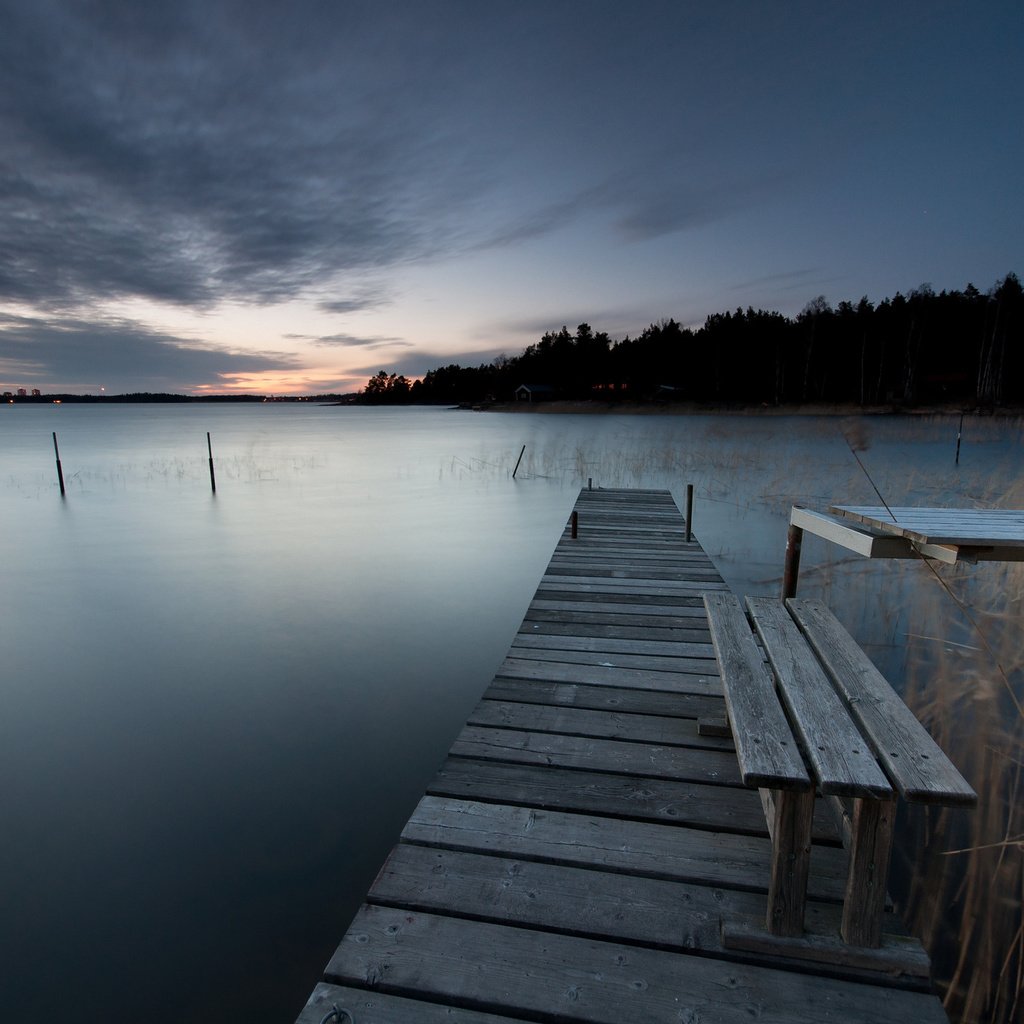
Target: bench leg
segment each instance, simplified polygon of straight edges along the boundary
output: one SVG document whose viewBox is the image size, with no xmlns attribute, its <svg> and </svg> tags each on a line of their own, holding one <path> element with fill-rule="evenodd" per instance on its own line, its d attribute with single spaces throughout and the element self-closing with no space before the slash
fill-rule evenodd
<svg viewBox="0 0 1024 1024">
<path fill-rule="evenodd" d="M 891 851 L 896 804 L 895 800 L 859 799 L 854 799 L 852 832 L 849 852 L 850 860 L 845 893 L 841 929 L 842 940 L 851 945 L 876 948 L 881 945 L 882 925 L 886 894 L 886 882 Z"/>
<path fill-rule="evenodd" d="M 803 929 L 811 844 L 811 832 L 815 795 L 813 788 L 802 791 L 790 790 L 776 790 L 771 793 L 772 811 L 771 824 L 772 852 L 766 926 L 769 933 L 778 936 L 792 937 L 803 935 Z"/>
</svg>

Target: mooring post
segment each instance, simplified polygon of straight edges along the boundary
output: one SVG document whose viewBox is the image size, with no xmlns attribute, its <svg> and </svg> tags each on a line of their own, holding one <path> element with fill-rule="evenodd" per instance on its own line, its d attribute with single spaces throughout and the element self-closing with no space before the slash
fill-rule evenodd
<svg viewBox="0 0 1024 1024">
<path fill-rule="evenodd" d="M 208 451 L 209 459 L 209 468 L 212 492 L 216 494 L 216 486 L 214 464 L 212 453 L 212 444 L 210 434 L 210 432 L 207 432 Z"/>
<path fill-rule="evenodd" d="M 692 484 L 688 484 L 686 495 L 686 529 L 685 538 L 686 542 L 690 542 L 692 535 L 692 526 L 693 498 L 694 488 Z"/>
<path fill-rule="evenodd" d="M 573 509 L 571 516 L 571 539 L 578 539 L 578 511 Z"/>
<path fill-rule="evenodd" d="M 62 497 L 66 496 L 65 486 L 62 469 L 56 433 L 52 432 L 56 461 L 56 467 L 60 491 Z"/>
<path fill-rule="evenodd" d="M 513 471 L 512 478 L 515 479 L 520 463 L 525 452 L 526 445 L 524 444 L 522 448 Z"/>
<path fill-rule="evenodd" d="M 963 426 L 964 414 L 961 413 L 956 442 L 955 464 L 958 466 L 961 443 L 961 439 Z"/>
<path fill-rule="evenodd" d="M 784 599 L 796 596 L 803 534 L 803 529 L 791 523 L 788 532 L 782 588 L 782 598 Z"/>
</svg>

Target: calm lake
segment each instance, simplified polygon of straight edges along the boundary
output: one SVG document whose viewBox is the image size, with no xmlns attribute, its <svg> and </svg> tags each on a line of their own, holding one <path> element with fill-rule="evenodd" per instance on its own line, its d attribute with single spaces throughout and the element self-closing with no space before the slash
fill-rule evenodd
<svg viewBox="0 0 1024 1024">
<path fill-rule="evenodd" d="M 696 485 L 695 533 L 737 593 L 777 593 L 791 504 L 877 503 L 876 486 L 890 504 L 993 504 L 1019 507 L 1024 452 L 1019 421 L 967 418 L 959 467 L 953 463 L 958 417 L 868 418 L 476 414 L 432 409 L 370 409 L 272 403 L 248 406 L 0 406 L 0 637 L 3 669 L 0 675 L 0 1021 L 282 1022 L 294 1020 L 399 831 L 512 640 L 581 486 L 669 487 L 682 507 L 687 482 Z M 910 635 L 934 635 L 946 625 L 913 621 L 914 593 L 930 584 L 919 563 L 867 563 L 807 540 L 800 593 L 824 597 L 888 672 L 899 673 Z M 51 436 L 57 431 L 68 495 L 59 496 Z M 205 432 L 211 432 L 218 488 L 211 494 Z"/>
</svg>

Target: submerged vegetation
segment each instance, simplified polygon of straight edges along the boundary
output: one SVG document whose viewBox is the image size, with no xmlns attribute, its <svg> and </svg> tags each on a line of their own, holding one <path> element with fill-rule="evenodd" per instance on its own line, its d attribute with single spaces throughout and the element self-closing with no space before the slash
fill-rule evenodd
<svg viewBox="0 0 1024 1024">
<path fill-rule="evenodd" d="M 695 331 L 671 319 L 650 325 L 637 337 L 618 341 L 584 323 L 572 333 L 565 327 L 547 334 L 517 357 L 502 357 L 474 368 L 453 364 L 430 371 L 418 382 L 382 370 L 369 383 L 360 400 L 386 404 L 508 402 L 522 385 L 544 385 L 546 396 L 574 400 L 685 402 L 760 405 L 843 404 L 859 406 L 953 405 L 988 408 L 1024 404 L 1024 289 L 1012 272 L 986 294 L 969 284 L 964 290 L 935 292 L 927 285 L 873 305 L 866 297 L 832 307 L 822 295 L 810 302 L 796 318 L 750 308 L 712 315 Z"/>
</svg>

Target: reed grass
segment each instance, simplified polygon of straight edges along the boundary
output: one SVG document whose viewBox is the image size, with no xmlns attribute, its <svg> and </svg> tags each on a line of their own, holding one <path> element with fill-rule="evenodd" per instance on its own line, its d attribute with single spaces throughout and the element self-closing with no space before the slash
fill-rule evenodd
<svg viewBox="0 0 1024 1024">
<path fill-rule="evenodd" d="M 928 809 L 902 813 L 892 881 L 894 894 L 909 929 L 921 938 L 933 959 L 934 978 L 952 1021 L 962 1024 L 1017 1024 L 1024 1016 L 1024 644 L 1024 565 L 988 563 L 950 567 L 921 562 L 865 561 L 808 537 L 801 576 L 801 594 L 822 597 L 844 621 L 979 794 L 976 810 Z M 645 437 L 636 443 L 560 449 L 557 445 L 536 451 L 529 471 L 551 478 L 594 479 L 603 486 L 670 486 L 678 495 L 688 482 L 697 485 L 696 531 L 703 540 L 702 512 L 710 507 L 727 512 L 735 522 L 770 523 L 779 535 L 778 570 L 789 512 L 793 503 L 822 508 L 833 502 L 1024 508 L 1024 484 L 1007 488 L 1000 478 L 972 475 L 968 465 L 954 469 L 951 444 L 949 473 L 910 469 L 923 421 L 886 426 L 887 458 L 872 451 L 872 425 L 864 420 L 820 423 L 817 452 L 810 458 L 787 445 L 783 425 L 773 443 L 750 447 L 736 426 L 716 420 L 683 451 L 674 440 Z M 967 419 L 964 432 L 967 446 L 1001 442 L 1022 434 L 1022 421 Z M 715 561 L 743 557 L 743 538 L 706 545 Z M 905 434 L 908 459 L 892 458 L 891 444 Z M 758 583 L 769 593 L 777 592 L 779 578 L 771 573 Z"/>
<path fill-rule="evenodd" d="M 1021 1020 L 1024 1009 L 1024 808 L 1021 777 L 1024 770 L 1024 718 L 1022 712 L 1024 657 L 1021 640 L 1024 565 L 1012 565 L 937 569 L 935 580 L 913 610 L 913 626 L 924 636 L 959 636 L 963 643 L 917 642 L 908 643 L 904 697 L 980 795 L 976 810 L 912 815 L 908 824 L 917 841 L 923 842 L 924 855 L 906 871 L 908 883 L 902 903 L 907 923 L 932 952 L 936 975 L 950 1018 L 969 1024 L 1010 1024 Z"/>
</svg>

